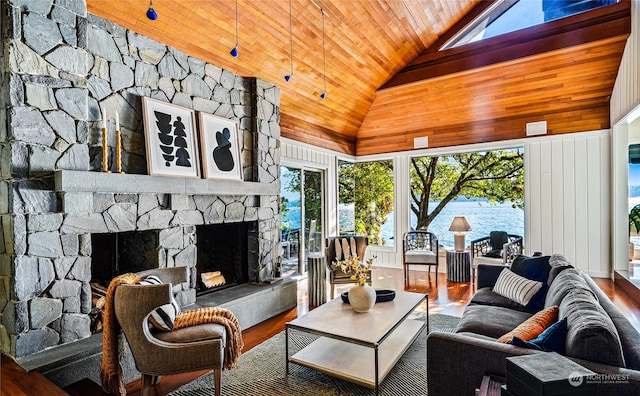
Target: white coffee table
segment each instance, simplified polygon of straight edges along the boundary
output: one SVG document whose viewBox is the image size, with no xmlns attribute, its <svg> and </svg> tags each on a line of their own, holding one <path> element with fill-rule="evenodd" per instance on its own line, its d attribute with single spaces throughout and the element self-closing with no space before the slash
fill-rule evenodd
<svg viewBox="0 0 640 396">
<path fill-rule="evenodd" d="M 339 297 L 286 324 L 286 371 L 289 375 L 289 363 L 299 364 L 339 378 L 371 388 L 378 394 L 379 386 L 391 369 L 426 326 L 428 333 L 428 295 L 408 292 L 396 292 L 395 300 L 388 302 L 378 303 L 367 313 L 357 313 Z M 289 357 L 289 342 L 294 330 L 320 336 L 293 355 Z M 423 320 L 418 320 L 408 317 L 425 301 Z"/>
</svg>

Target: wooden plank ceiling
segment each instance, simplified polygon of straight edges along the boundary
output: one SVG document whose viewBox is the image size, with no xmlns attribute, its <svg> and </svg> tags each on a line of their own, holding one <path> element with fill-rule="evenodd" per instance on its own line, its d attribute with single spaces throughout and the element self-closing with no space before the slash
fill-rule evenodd
<svg viewBox="0 0 640 396">
<path fill-rule="evenodd" d="M 318 146 L 358 155 L 412 149 L 415 136 L 429 136 L 430 147 L 495 140 L 519 136 L 524 120 L 547 120 L 553 133 L 571 132 L 608 127 L 608 102 L 626 38 L 630 29 L 629 2 L 614 7 L 626 9 L 626 33 L 597 38 L 590 36 L 552 51 L 517 52 L 521 58 L 504 60 L 494 55 L 488 63 L 481 63 L 482 53 L 455 50 L 434 55 L 430 47 L 438 44 L 461 23 L 489 3 L 476 0 L 314 0 L 325 12 L 325 37 L 327 98 L 319 99 L 324 89 L 323 71 L 322 19 L 319 9 L 309 0 L 292 0 L 294 77 L 287 84 L 283 77 L 290 72 L 289 27 L 289 0 L 238 0 L 239 56 L 235 59 L 228 54 L 235 43 L 235 2 L 230 0 L 153 0 L 158 16 L 155 22 L 144 17 L 149 3 L 145 0 L 86 0 L 90 12 L 242 76 L 259 77 L 281 88 L 281 135 Z M 511 53 L 507 47 L 497 45 L 497 53 Z M 542 38 L 536 45 L 545 45 Z"/>
</svg>

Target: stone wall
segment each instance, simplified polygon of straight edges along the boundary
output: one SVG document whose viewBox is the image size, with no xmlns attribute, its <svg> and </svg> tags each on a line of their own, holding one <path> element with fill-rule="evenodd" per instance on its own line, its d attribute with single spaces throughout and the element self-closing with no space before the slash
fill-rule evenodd
<svg viewBox="0 0 640 396">
<path fill-rule="evenodd" d="M 160 229 L 157 256 L 158 266 L 188 266 L 195 272 L 196 248 L 195 225 L 221 222 L 258 221 L 257 261 L 252 269 L 258 280 L 268 278 L 279 252 L 279 192 L 260 195 L 236 195 L 234 191 L 175 193 L 138 193 L 133 184 L 130 192 L 56 190 L 54 175 L 61 170 L 85 171 L 88 180 L 102 168 L 101 109 L 106 109 L 108 116 L 110 168 L 114 170 L 115 112 L 119 112 L 122 135 L 122 165 L 124 173 L 147 175 L 141 97 L 149 97 L 239 121 L 243 140 L 242 158 L 244 181 L 270 184 L 279 182 L 279 89 L 265 81 L 241 77 L 88 13 L 85 0 L 2 0 L 2 67 L 0 71 L 0 148 L 0 220 L 3 231 L 0 242 L 0 343 L 2 351 L 10 356 L 19 357 L 90 336 L 91 233 Z M 195 291 L 191 285 L 184 285 L 179 297 L 182 303 L 195 302 Z M 113 185 L 131 182 L 126 176 L 113 174 Z"/>
</svg>

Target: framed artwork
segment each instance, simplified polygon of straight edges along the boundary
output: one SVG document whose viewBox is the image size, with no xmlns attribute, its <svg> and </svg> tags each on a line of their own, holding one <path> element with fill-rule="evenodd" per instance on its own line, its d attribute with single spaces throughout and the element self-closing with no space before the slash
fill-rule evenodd
<svg viewBox="0 0 640 396">
<path fill-rule="evenodd" d="M 201 141 L 201 153 L 203 165 L 203 173 L 205 178 L 211 178 L 243 180 L 239 141 L 239 125 L 236 121 L 199 112 L 200 139 Z"/>
<path fill-rule="evenodd" d="M 197 135 L 194 111 L 189 109 L 143 96 L 142 101 L 148 172 L 150 175 L 188 177 L 200 178 L 200 172 Z"/>
</svg>

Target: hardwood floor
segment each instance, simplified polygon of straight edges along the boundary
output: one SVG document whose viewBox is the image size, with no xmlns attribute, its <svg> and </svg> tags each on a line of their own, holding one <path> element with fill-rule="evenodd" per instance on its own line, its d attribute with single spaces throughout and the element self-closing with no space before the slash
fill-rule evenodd
<svg viewBox="0 0 640 396">
<path fill-rule="evenodd" d="M 100 386 L 89 380 L 84 380 L 60 390 L 40 374 L 36 372 L 26 373 L 10 359 L 3 356 L 0 381 L 1 395 L 43 395 L 100 396 L 105 395 Z M 446 281 L 446 275 L 442 273 L 438 274 L 438 286 L 433 273 L 429 279 L 425 271 L 411 271 L 409 291 L 429 294 L 429 312 L 460 316 L 474 291 L 469 283 L 456 283 Z M 243 331 L 245 346 L 243 352 L 247 351 L 278 333 L 284 330 L 285 323 L 292 320 L 298 315 L 305 314 L 309 310 L 306 278 L 299 281 L 297 307 Z M 612 281 L 607 279 L 596 279 L 596 282 L 614 302 L 635 327 L 640 330 L 640 302 L 633 301 L 625 292 L 616 287 Z M 375 268 L 373 274 L 373 287 L 403 290 L 403 277 L 402 270 L 385 268 Z M 206 371 L 200 371 L 182 374 L 163 376 L 154 390 L 157 396 L 164 395 L 206 373 Z M 140 381 L 137 380 L 127 384 L 127 391 L 130 396 L 140 396 Z M 350 285 L 336 287 L 336 296 L 349 289 Z"/>
</svg>

